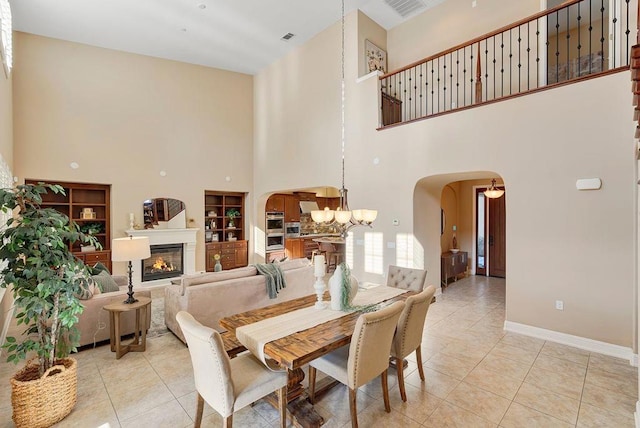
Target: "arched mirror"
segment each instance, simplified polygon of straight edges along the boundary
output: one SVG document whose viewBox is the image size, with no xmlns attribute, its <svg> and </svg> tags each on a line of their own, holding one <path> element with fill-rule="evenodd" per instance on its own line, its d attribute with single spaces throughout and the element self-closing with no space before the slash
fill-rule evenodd
<svg viewBox="0 0 640 428">
<path fill-rule="evenodd" d="M 143 204 L 144 228 L 155 228 L 182 229 L 186 228 L 186 206 L 182 201 L 170 198 L 156 198 L 145 200 Z"/>
</svg>

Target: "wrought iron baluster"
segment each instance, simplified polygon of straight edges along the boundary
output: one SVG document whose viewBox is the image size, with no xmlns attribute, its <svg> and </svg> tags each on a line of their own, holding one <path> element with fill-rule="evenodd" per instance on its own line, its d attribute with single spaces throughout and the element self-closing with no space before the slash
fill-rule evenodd
<svg viewBox="0 0 640 428">
<path fill-rule="evenodd" d="M 625 33 L 626 39 L 626 64 L 624 65 L 629 65 L 630 63 L 629 59 L 630 51 L 629 37 L 630 33 L 631 32 L 629 27 L 630 19 L 630 8 L 629 6 L 630 0 L 625 0 L 626 6 L 626 29 Z"/>
<path fill-rule="evenodd" d="M 483 101 L 487 101 L 489 99 L 488 94 L 488 85 L 489 81 L 488 77 L 489 77 L 488 73 L 489 69 L 488 52 L 488 39 L 485 39 L 485 97 Z"/>
<path fill-rule="evenodd" d="M 495 43 L 496 43 L 496 36 L 492 37 L 493 41 L 493 99 L 496 99 L 496 57 L 495 55 L 496 51 L 495 47 L 496 47 Z"/>
<path fill-rule="evenodd" d="M 612 51 L 609 56 L 613 58 L 613 68 L 617 67 L 616 66 L 616 60 L 617 54 L 616 47 L 617 37 L 616 28 L 618 19 L 617 18 L 617 2 L 615 1 L 611 3 L 613 3 L 613 11 L 609 11 L 610 15 L 612 14 L 613 18 L 612 21 L 613 25 L 612 38 Z"/>
<path fill-rule="evenodd" d="M 602 53 L 601 58 L 601 71 L 605 70 L 604 69 L 604 43 L 605 39 L 604 34 L 604 13 L 605 9 L 604 4 L 604 0 L 601 0 L 601 10 L 600 8 L 601 14 L 601 39 L 600 37 L 601 48 L 600 52 Z"/>
<path fill-rule="evenodd" d="M 556 83 L 559 82 L 559 54 L 560 56 L 559 47 L 559 15 L 557 10 L 556 13 L 556 54 L 555 52 L 556 58 Z"/>
<path fill-rule="evenodd" d="M 463 103 L 466 107 L 466 80 L 467 82 L 466 74 L 467 70 L 466 69 L 466 47 L 467 46 L 463 47 Z"/>
<path fill-rule="evenodd" d="M 540 88 L 540 45 L 539 47 L 540 37 L 539 20 L 536 20 L 536 88 Z"/>
<path fill-rule="evenodd" d="M 531 52 L 530 43 L 530 22 L 528 22 L 527 25 L 527 90 L 531 89 L 530 88 L 530 50 Z"/>
<path fill-rule="evenodd" d="M 522 82 L 521 73 L 522 62 L 521 59 L 521 50 L 522 52 L 521 43 L 522 40 L 521 35 L 521 26 L 518 26 L 518 40 L 517 38 L 518 44 L 518 93 L 522 92 L 521 91 L 521 80 Z"/>
<path fill-rule="evenodd" d="M 453 53 L 451 53 L 450 55 L 449 53 L 450 61 L 450 69 L 449 67 L 450 73 L 450 83 L 449 87 L 450 93 L 450 98 L 449 109 L 453 109 Z"/>
<path fill-rule="evenodd" d="M 443 106 L 443 111 L 447 111 L 447 103 L 446 99 L 447 93 L 446 94 L 447 87 L 446 80 L 447 76 L 446 71 L 447 73 L 447 68 L 446 57 L 447 56 L 443 57 L 443 98 L 442 102 Z"/>
<path fill-rule="evenodd" d="M 460 49 L 456 50 L 456 108 L 459 107 L 459 78 L 459 67 L 460 63 L 459 58 L 459 50 Z"/>
<path fill-rule="evenodd" d="M 570 65 L 570 31 L 570 11 L 568 6 L 566 9 L 565 7 L 567 19 L 566 20 L 566 31 L 567 51 L 567 80 L 571 80 Z"/>
<path fill-rule="evenodd" d="M 501 96 L 504 96 L 504 32 L 502 32 L 501 35 L 501 46 L 500 44 L 501 52 L 500 56 L 501 58 Z"/>
<path fill-rule="evenodd" d="M 589 58 L 591 58 L 592 52 L 592 39 L 593 31 L 592 10 L 592 2 L 593 1 L 589 0 L 589 29 L 588 27 L 589 35 Z M 592 70 L 592 62 L 591 59 L 588 63 L 589 67 L 589 74 L 591 74 Z"/>
<path fill-rule="evenodd" d="M 577 5 L 577 9 L 578 35 L 577 47 L 578 55 L 577 53 L 578 59 L 578 76 L 581 76 L 581 59 L 580 61 L 581 55 L 581 12 L 580 5 L 581 7 L 581 3 L 580 1 Z"/>
</svg>

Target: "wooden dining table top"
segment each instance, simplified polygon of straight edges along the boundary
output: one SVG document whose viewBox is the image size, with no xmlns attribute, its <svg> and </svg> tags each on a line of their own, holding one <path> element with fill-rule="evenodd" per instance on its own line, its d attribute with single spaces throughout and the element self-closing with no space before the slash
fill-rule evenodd
<svg viewBox="0 0 640 428">
<path fill-rule="evenodd" d="M 289 370 L 298 369 L 313 360 L 345 345 L 349 344 L 358 318 L 362 312 L 355 311 L 338 318 L 266 343 L 264 347 L 264 354 Z M 263 320 L 314 305 L 317 299 L 315 294 L 226 317 L 220 320 L 220 325 L 234 334 L 237 328 Z M 378 304 L 378 310 L 396 301 L 403 301 L 416 292 L 407 290 L 407 292 L 386 300 Z M 327 303 L 330 298 L 327 291 L 323 300 Z"/>
</svg>

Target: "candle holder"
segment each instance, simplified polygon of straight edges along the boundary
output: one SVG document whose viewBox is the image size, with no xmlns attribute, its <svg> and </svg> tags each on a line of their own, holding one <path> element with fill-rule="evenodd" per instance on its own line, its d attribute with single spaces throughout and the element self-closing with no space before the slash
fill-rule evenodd
<svg viewBox="0 0 640 428">
<path fill-rule="evenodd" d="M 325 259 L 324 255 L 314 255 L 314 275 L 316 278 L 316 282 L 314 283 L 314 287 L 317 297 L 317 301 L 315 304 L 315 309 L 323 309 L 327 307 L 326 303 L 323 300 L 323 295 L 326 287 L 323 279 L 325 274 Z"/>
<path fill-rule="evenodd" d="M 323 276 L 316 276 L 316 281 L 314 284 L 314 288 L 317 296 L 317 300 L 314 307 L 317 309 L 324 309 L 327 307 L 327 303 L 323 302 L 323 296 L 326 286 L 323 280 Z"/>
</svg>

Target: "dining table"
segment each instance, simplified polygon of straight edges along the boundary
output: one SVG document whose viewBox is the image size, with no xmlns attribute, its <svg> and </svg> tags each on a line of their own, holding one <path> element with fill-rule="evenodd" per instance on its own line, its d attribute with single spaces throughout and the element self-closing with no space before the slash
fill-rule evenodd
<svg viewBox="0 0 640 428">
<path fill-rule="evenodd" d="M 393 288 L 381 285 L 358 291 L 354 303 L 354 308 L 347 311 L 332 311 L 327 308 L 318 313 L 314 307 L 317 300 L 317 295 L 311 295 L 222 318 L 219 324 L 231 334 L 235 334 L 238 340 L 260 358 L 272 369 L 287 370 L 289 378 L 287 399 L 288 407 L 296 426 L 307 427 L 322 426 L 324 420 L 307 401 L 307 394 L 302 385 L 305 376 L 302 368 L 311 361 L 350 343 L 356 323 L 364 308 L 357 303 L 381 297 L 380 301 L 366 305 L 366 311 L 377 310 L 396 301 L 403 301 L 416 292 Z M 246 342 L 246 334 L 237 334 L 253 326 L 257 327 L 267 322 L 265 329 L 271 329 L 270 323 L 289 325 L 291 332 L 261 344 L 258 351 Z M 316 396 L 321 395 L 337 383 L 328 377 L 317 383 Z M 325 314 L 329 319 L 312 325 L 311 317 Z M 304 322 L 289 321 L 289 317 L 295 318 L 297 314 L 304 317 Z M 324 302 L 330 301 L 329 292 L 324 292 Z M 276 405 L 275 396 L 267 399 Z M 291 325 L 300 325 L 292 328 Z"/>
</svg>

